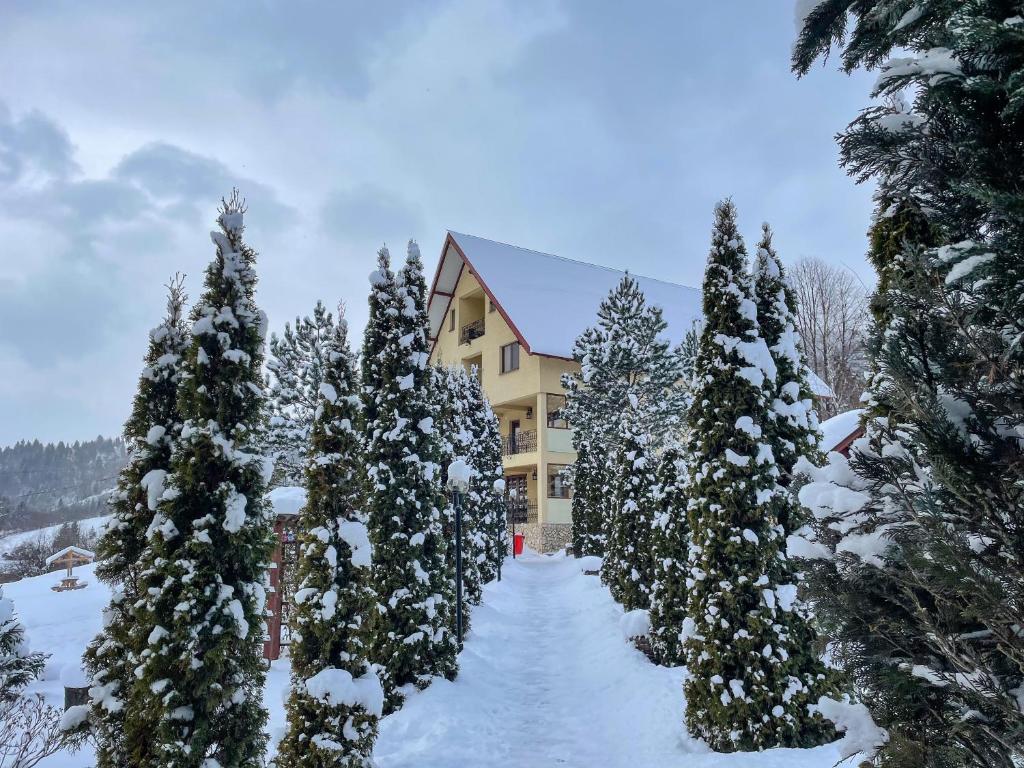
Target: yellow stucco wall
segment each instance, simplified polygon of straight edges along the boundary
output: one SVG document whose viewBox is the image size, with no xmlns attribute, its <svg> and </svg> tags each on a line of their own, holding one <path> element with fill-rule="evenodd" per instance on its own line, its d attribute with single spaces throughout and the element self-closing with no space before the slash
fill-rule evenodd
<svg viewBox="0 0 1024 768">
<path fill-rule="evenodd" d="M 536 431 L 537 450 L 504 457 L 506 474 L 526 474 L 529 500 L 537 504 L 539 523 L 571 523 L 571 502 L 567 499 L 547 499 L 547 470 L 549 464 L 571 464 L 576 458 L 572 450 L 570 429 L 548 429 L 545 393 L 559 394 L 563 392 L 560 379 L 563 372 L 579 369 L 573 361 L 530 354 L 520 348 L 519 370 L 501 374 L 501 348 L 518 339 L 497 309 L 491 310 L 490 303 L 475 276 L 465 267 L 461 274 L 432 352 L 430 363 L 480 365 L 482 387 L 499 417 L 503 437 L 508 437 L 510 420 L 519 419 L 521 431 Z M 482 315 L 484 322 L 484 335 L 465 344 L 459 343 L 461 329 L 465 324 L 478 320 Z M 455 309 L 454 326 L 451 321 L 451 312 Z"/>
</svg>

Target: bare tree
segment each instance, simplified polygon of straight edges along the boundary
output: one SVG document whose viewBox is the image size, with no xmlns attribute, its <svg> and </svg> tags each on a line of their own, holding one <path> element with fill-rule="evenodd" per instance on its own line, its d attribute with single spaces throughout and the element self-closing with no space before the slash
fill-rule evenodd
<svg viewBox="0 0 1024 768">
<path fill-rule="evenodd" d="M 60 711 L 46 704 L 40 695 L 27 695 L 18 697 L 0 704 L 0 768 L 31 768 L 62 749 L 75 745 L 62 728 Z"/>
<path fill-rule="evenodd" d="M 864 384 L 864 373 L 866 369 L 865 341 L 868 313 L 868 293 L 851 272 L 831 265 L 817 258 L 804 258 L 797 262 L 790 272 L 790 278 L 798 300 L 797 321 L 809 367 L 834 391 L 835 399 L 822 402 L 823 415 L 829 416 L 857 407 Z"/>
</svg>

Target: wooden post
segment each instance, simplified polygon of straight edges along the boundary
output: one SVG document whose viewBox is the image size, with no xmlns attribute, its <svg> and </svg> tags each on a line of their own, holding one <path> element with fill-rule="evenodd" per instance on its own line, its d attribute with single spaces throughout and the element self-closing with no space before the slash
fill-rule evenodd
<svg viewBox="0 0 1024 768">
<path fill-rule="evenodd" d="M 285 532 L 284 517 L 278 516 L 275 521 L 275 533 L 276 543 L 271 564 L 268 575 L 269 587 L 269 592 L 267 596 L 266 611 L 267 634 L 264 639 L 264 658 L 269 661 L 277 660 L 280 656 L 281 644 L 283 566 L 283 547 Z"/>
</svg>

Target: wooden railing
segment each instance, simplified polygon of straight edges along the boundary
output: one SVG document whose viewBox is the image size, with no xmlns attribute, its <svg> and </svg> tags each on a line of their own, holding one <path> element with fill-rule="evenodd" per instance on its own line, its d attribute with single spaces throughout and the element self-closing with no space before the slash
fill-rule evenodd
<svg viewBox="0 0 1024 768">
<path fill-rule="evenodd" d="M 481 337 L 485 334 L 485 320 L 482 318 L 462 326 L 460 333 L 460 344 L 467 344 L 471 342 L 475 339 Z"/>
<path fill-rule="evenodd" d="M 507 456 L 531 452 L 537 450 L 537 434 L 535 430 L 527 430 L 508 435 L 503 438 L 503 455 Z"/>
</svg>

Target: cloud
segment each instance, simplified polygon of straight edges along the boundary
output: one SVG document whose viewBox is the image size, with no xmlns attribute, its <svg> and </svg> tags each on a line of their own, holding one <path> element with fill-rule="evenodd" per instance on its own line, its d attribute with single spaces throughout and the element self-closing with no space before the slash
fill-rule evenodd
<svg viewBox="0 0 1024 768">
<path fill-rule="evenodd" d="M 79 169 L 73 159 L 73 148 L 65 131 L 43 114 L 33 111 L 17 119 L 13 118 L 8 107 L 0 100 L 0 184 L 13 184 L 38 174 L 60 178 L 66 178 Z"/>
<path fill-rule="evenodd" d="M 331 236 L 381 244 L 386 241 L 393 244 L 400 244 L 422 232 L 424 226 L 422 216 L 418 208 L 394 193 L 371 184 L 363 184 L 349 190 L 338 190 L 329 194 L 321 210 L 321 226 Z M 390 240 L 388 236 L 397 236 L 397 240 Z"/>
</svg>

